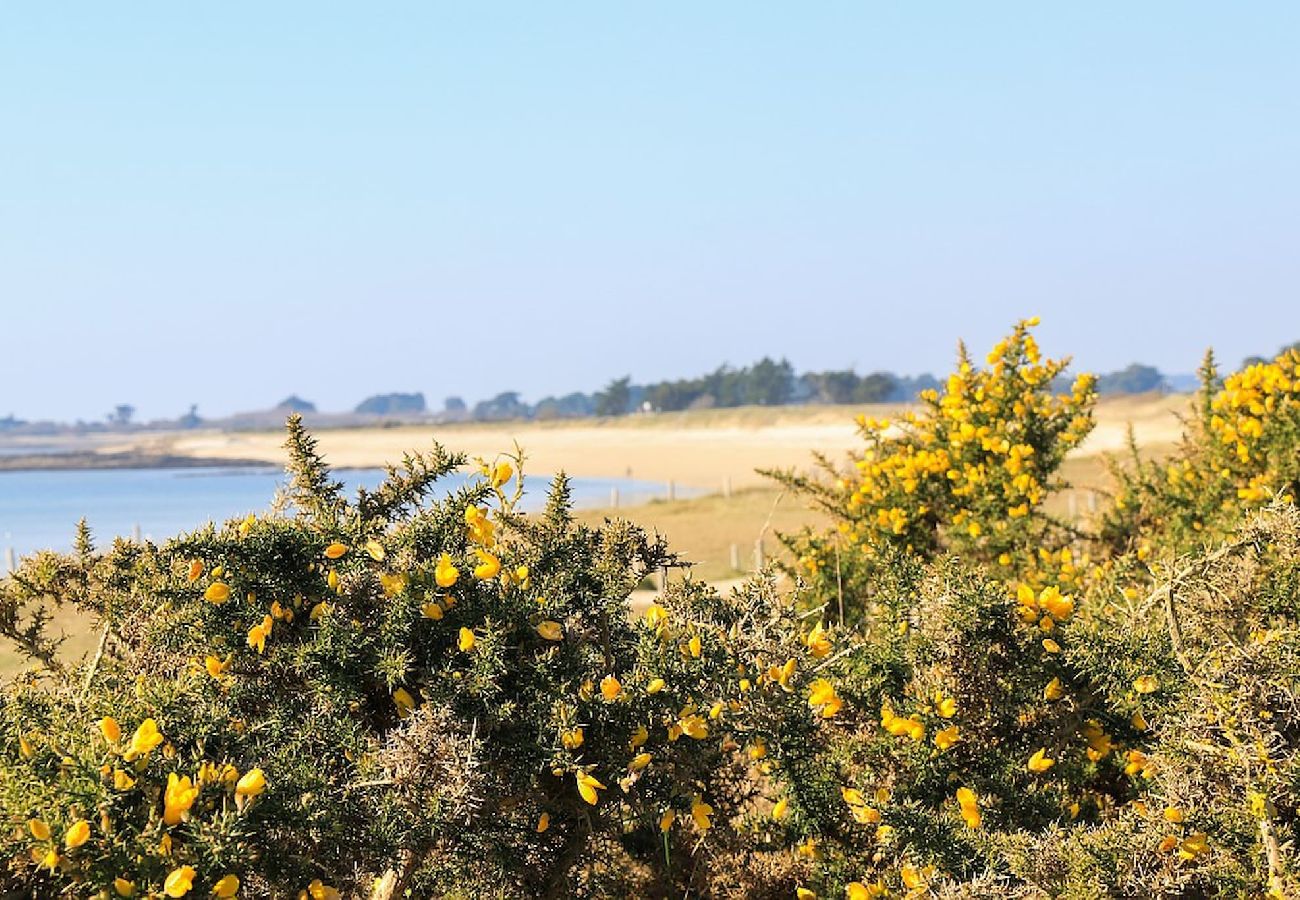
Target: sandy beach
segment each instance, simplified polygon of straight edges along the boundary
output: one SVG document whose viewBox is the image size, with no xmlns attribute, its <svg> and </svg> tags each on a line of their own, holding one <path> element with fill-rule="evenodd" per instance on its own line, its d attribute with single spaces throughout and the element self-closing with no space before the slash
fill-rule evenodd
<svg viewBox="0 0 1300 900">
<path fill-rule="evenodd" d="M 735 490 L 764 483 L 757 468 L 808 468 L 816 451 L 838 459 L 859 446 L 854 416 L 860 412 L 877 417 L 897 414 L 899 407 L 823 406 L 716 410 L 598 420 L 357 428 L 318 431 L 319 446 L 333 466 L 370 467 L 401 459 L 402 453 L 438 440 L 451 449 L 486 458 L 511 449 L 516 441 L 525 451 L 530 472 L 543 475 L 562 470 L 583 477 L 625 477 L 668 482 L 705 491 L 718 490 L 728 479 Z M 1130 424 L 1140 445 L 1152 451 L 1173 444 L 1182 432 L 1179 417 L 1189 402 L 1186 396 L 1108 398 L 1097 406 L 1097 427 L 1076 455 L 1087 456 L 1123 450 Z M 143 436 L 104 447 L 104 451 L 135 452 L 207 459 L 258 460 L 277 465 L 284 460 L 281 432 L 195 432 Z"/>
</svg>

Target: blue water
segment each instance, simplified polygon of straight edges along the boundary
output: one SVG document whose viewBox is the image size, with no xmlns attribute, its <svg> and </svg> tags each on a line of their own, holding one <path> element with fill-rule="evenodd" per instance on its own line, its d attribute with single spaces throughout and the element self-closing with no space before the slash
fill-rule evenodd
<svg viewBox="0 0 1300 900">
<path fill-rule="evenodd" d="M 210 521 L 221 522 L 253 512 L 265 512 L 285 478 L 283 469 L 215 468 L 0 472 L 0 548 L 11 548 L 19 556 L 41 549 L 70 550 L 78 519 L 86 517 L 99 547 L 106 546 L 114 536 L 131 536 L 138 527 L 141 536 L 158 541 L 197 528 Z M 666 495 L 664 484 L 626 479 L 577 479 L 571 479 L 574 505 L 590 507 L 610 504 L 612 490 L 618 490 L 620 504 L 642 503 Z M 353 498 L 357 487 L 375 488 L 383 479 L 382 469 L 365 469 L 336 472 Z M 534 511 L 543 505 L 550 482 L 549 477 L 529 476 L 521 508 Z M 439 483 L 443 495 L 465 484 L 463 476 L 453 475 Z"/>
</svg>

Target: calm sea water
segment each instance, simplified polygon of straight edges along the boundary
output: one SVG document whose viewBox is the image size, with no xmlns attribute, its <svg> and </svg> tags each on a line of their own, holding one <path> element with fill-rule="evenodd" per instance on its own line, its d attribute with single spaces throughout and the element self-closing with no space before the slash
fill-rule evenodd
<svg viewBox="0 0 1300 900">
<path fill-rule="evenodd" d="M 286 480 L 282 469 L 214 468 L 0 472 L 0 548 L 12 548 L 19 556 L 41 549 L 70 550 L 77 521 L 86 516 L 98 546 L 104 546 L 115 536 L 131 536 L 137 527 L 141 535 L 158 541 L 204 525 L 267 510 L 276 491 Z M 573 498 L 577 506 L 601 506 L 610 503 L 612 489 L 618 489 L 620 503 L 629 505 L 665 496 L 664 484 L 624 479 L 572 479 Z M 358 486 L 373 488 L 382 481 L 383 471 L 375 469 L 341 471 L 336 474 L 353 496 Z M 529 476 L 522 507 L 534 510 L 544 505 L 549 477 Z M 439 484 L 444 495 L 464 484 L 463 476 L 452 476 Z"/>
</svg>

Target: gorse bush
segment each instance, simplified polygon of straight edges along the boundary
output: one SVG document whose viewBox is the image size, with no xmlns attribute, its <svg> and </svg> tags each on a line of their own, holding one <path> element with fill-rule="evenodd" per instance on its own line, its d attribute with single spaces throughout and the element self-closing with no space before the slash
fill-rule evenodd
<svg viewBox="0 0 1300 900">
<path fill-rule="evenodd" d="M 823 457 L 822 468 L 832 477 L 821 480 L 791 473 L 773 473 L 778 479 L 808 497 L 838 520 L 838 529 L 828 534 L 806 531 L 788 541 L 800 562 L 800 574 L 817 583 L 821 592 L 860 601 L 871 596 L 880 559 L 900 550 L 927 560 L 951 552 L 973 563 L 984 563 L 1035 586 L 1071 579 L 1073 532 L 1070 525 L 1047 513 L 1043 504 L 1051 492 L 1062 486 L 1057 473 L 1065 457 L 1093 428 L 1094 378 L 1080 375 L 1067 395 L 1054 394 L 1053 387 L 1069 360 L 1045 360 L 1030 330 L 1038 321 L 1026 320 L 987 354 L 989 369 L 976 368 L 963 345 L 955 372 L 948 376 L 943 392 L 924 391 L 920 412 L 906 411 L 898 422 L 858 417 L 865 447 L 847 474 Z"/>
<path fill-rule="evenodd" d="M 1290 355 L 1217 381 L 1212 371 L 1183 445 L 1171 460 L 1115 463 L 1116 499 L 1095 521 L 1064 522 L 1043 511 L 1062 458 L 1091 428 L 1092 383 L 1082 375 L 1068 395 L 1053 396 L 1044 383 L 1061 373 L 1060 363 L 1040 363 L 1025 321 L 988 356 L 989 370 L 974 368 L 964 351 L 945 391 L 898 427 L 867 421 L 866 448 L 847 473 L 826 462 L 828 479 L 777 476 L 834 517 L 835 527 L 787 538 L 815 603 L 860 623 L 843 688 L 854 731 L 837 734 L 830 751 L 854 777 L 845 799 L 879 797 L 854 808 L 877 836 L 845 847 L 843 857 L 868 870 L 859 896 L 923 890 L 962 896 L 1287 896 L 1294 887 L 1294 755 L 1300 743 L 1293 719 L 1300 678 L 1300 648 L 1295 639 L 1295 472 L 1300 446 Z M 1272 501 L 1265 517 L 1243 522 L 1242 512 Z"/>
<path fill-rule="evenodd" d="M 99 616 L 105 639 L 94 662 L 51 683 L 29 679 L 4 695 L 0 764 L 7 888 L 39 896 L 358 896 L 563 896 L 682 891 L 709 879 L 702 854 L 739 854 L 751 846 L 752 819 L 779 793 L 778 761 L 813 756 L 819 731 L 842 702 L 803 639 L 797 611 L 766 581 L 726 601 L 698 585 L 684 585 L 634 621 L 626 598 L 645 574 L 672 562 L 661 542 L 624 523 L 589 529 L 571 521 L 565 480 L 557 478 L 544 513 L 529 518 L 514 511 L 523 486 L 518 459 L 487 465 L 481 480 L 441 501 L 427 502 L 435 481 L 465 461 L 439 450 L 411 457 L 378 489 L 348 504 L 296 421 L 290 424 L 291 515 L 255 518 L 186 535 L 159 547 L 122 542 L 101 556 L 87 546 L 75 557 L 37 556 L 6 585 L 5 604 L 16 615 L 40 596 L 60 596 Z M 28 629 L 25 647 L 38 658 L 51 658 L 38 630 Z"/>
<path fill-rule="evenodd" d="M 439 449 L 408 456 L 378 489 L 347 500 L 296 419 L 289 426 L 290 487 L 271 512 L 155 544 L 121 541 L 100 553 L 83 527 L 73 554 L 36 554 L 0 585 L 0 633 L 39 667 L 0 692 L 0 894 L 17 897 L 795 897 L 1295 897 L 1300 785 L 1300 515 L 1294 502 L 1300 453 L 1299 356 L 1291 353 L 1219 380 L 1211 366 L 1183 443 L 1169 458 L 1115 462 L 1115 499 L 1092 520 L 1070 521 L 1048 512 L 1064 458 L 1091 430 L 1094 384 L 1086 374 L 1058 394 L 1065 362 L 1042 359 L 1026 320 L 977 367 L 963 349 L 949 381 L 896 423 L 861 420 L 864 447 L 846 471 L 823 459 L 823 477 L 777 475 L 836 522 L 790 536 L 792 587 L 763 572 L 726 596 L 686 578 L 634 612 L 628 598 L 648 573 L 680 564 L 663 541 L 625 522 L 575 523 L 564 477 L 556 478 L 541 512 L 522 513 L 522 455 L 481 462 L 470 484 L 438 500 L 437 481 L 469 461 Z M 69 602 L 97 621 L 101 641 L 90 658 L 68 668 L 48 627 L 50 607 Z"/>
<path fill-rule="evenodd" d="M 1300 351 L 1290 347 L 1270 362 L 1255 363 L 1221 380 L 1211 355 L 1207 357 L 1200 373 L 1202 384 L 1184 440 L 1177 452 L 1163 460 L 1143 460 L 1134 447 L 1127 465 L 1114 467 L 1118 489 L 1115 501 L 1102 522 L 1101 536 L 1115 551 L 1143 540 L 1157 539 L 1186 550 L 1235 526 L 1245 511 L 1262 507 L 1276 498 L 1293 504 L 1300 485 Z"/>
</svg>

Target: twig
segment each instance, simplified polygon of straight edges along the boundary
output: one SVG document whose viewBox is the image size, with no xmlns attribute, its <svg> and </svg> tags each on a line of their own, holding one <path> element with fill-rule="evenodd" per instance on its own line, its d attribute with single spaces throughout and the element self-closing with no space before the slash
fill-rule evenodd
<svg viewBox="0 0 1300 900">
<path fill-rule="evenodd" d="M 91 685 L 103 656 L 108 638 L 111 630 L 111 623 L 106 621 L 98 642 L 96 651 L 88 669 L 83 684 L 82 689 L 76 701 L 75 706 L 76 711 L 80 712 L 81 706 L 89 692 Z"/>
<path fill-rule="evenodd" d="M 1173 651 L 1184 671 L 1189 675 L 1193 673 L 1193 667 L 1186 654 L 1183 642 L 1181 627 L 1175 607 L 1175 594 L 1171 583 L 1165 593 L 1165 613 Z"/>
</svg>

